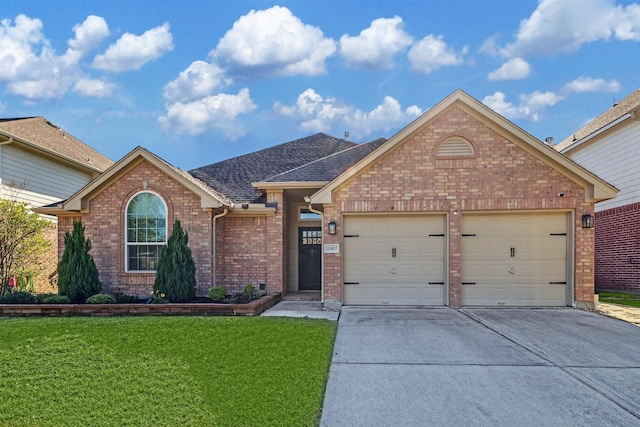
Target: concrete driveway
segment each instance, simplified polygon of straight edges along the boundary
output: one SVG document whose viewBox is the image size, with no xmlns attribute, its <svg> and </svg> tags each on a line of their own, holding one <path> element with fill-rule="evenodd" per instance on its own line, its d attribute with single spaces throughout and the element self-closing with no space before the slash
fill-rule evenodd
<svg viewBox="0 0 640 427">
<path fill-rule="evenodd" d="M 343 308 L 340 318 L 321 420 L 323 426 L 640 426 L 640 328 L 620 320 L 574 309 L 385 309 Z"/>
</svg>

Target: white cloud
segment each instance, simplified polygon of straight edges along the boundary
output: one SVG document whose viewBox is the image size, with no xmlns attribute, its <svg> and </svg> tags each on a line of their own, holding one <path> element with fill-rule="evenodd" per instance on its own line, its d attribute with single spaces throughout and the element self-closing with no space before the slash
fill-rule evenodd
<svg viewBox="0 0 640 427">
<path fill-rule="evenodd" d="M 34 53 L 34 50 L 41 50 L 46 52 L 49 48 L 49 44 L 42 34 L 42 22 L 38 19 L 32 19 L 24 15 L 18 15 L 13 23 L 10 19 L 5 19 L 0 22 L 0 65 L 0 81 L 10 81 L 27 72 L 33 67 L 29 66 L 39 57 Z"/>
<path fill-rule="evenodd" d="M 276 103 L 273 108 L 282 115 L 293 118 L 298 121 L 300 129 L 306 132 L 329 132 L 335 129 L 349 131 L 354 138 L 361 138 L 379 131 L 387 132 L 394 128 L 401 126 L 414 119 L 422 113 L 421 109 L 414 105 L 402 110 L 399 102 L 390 96 L 386 96 L 381 104 L 369 112 L 363 111 L 341 103 L 334 98 L 324 98 L 312 89 L 308 89 L 299 95 L 295 104 L 288 106 Z"/>
<path fill-rule="evenodd" d="M 235 140 L 245 134 L 244 129 L 235 121 L 239 115 L 248 113 L 256 108 L 250 96 L 248 89 L 242 88 L 237 95 L 221 94 L 204 97 L 190 102 L 178 102 L 168 105 L 166 114 L 158 119 L 167 133 L 199 135 L 211 130 L 221 130 L 228 140 Z"/>
<path fill-rule="evenodd" d="M 531 67 L 526 61 L 521 58 L 513 58 L 505 63 L 498 69 L 489 73 L 488 78 L 491 81 L 518 80 L 528 77 L 531 72 Z"/>
<path fill-rule="evenodd" d="M 170 32 L 169 24 L 166 23 L 161 26 L 156 27 L 149 30 L 139 36 L 129 33 L 123 34 L 118 41 L 110 46 L 105 53 L 95 57 L 92 66 L 95 68 L 115 72 L 120 72 L 139 69 L 148 62 L 157 59 L 167 52 L 174 49 L 173 38 Z"/>
<path fill-rule="evenodd" d="M 447 66 L 457 66 L 463 64 L 463 58 L 468 52 L 467 46 L 458 52 L 446 45 L 442 36 L 438 36 L 428 35 L 414 45 L 409 51 L 408 56 L 412 64 L 412 68 L 416 71 L 427 74 L 439 68 Z"/>
<path fill-rule="evenodd" d="M 564 0 L 542 0 L 529 18 L 522 21 L 514 41 L 501 49 L 501 53 L 507 57 L 523 57 L 533 55 L 551 55 L 561 52 L 570 52 L 578 50 L 582 45 L 600 40 L 608 40 L 613 37 L 622 40 L 631 40 L 640 41 L 640 5 L 634 4 L 625 7 L 615 6 L 611 0 L 583 0 L 578 3 Z"/>
<path fill-rule="evenodd" d="M 169 103 L 180 102 L 186 102 L 213 94 L 215 90 L 230 84 L 232 81 L 224 76 L 224 71 L 216 65 L 201 61 L 194 61 L 188 68 L 181 72 L 177 78 L 165 85 L 163 92 L 163 96 Z"/>
<path fill-rule="evenodd" d="M 104 18 L 93 15 L 89 15 L 82 24 L 76 24 L 73 28 L 76 37 L 67 41 L 71 49 L 82 52 L 85 52 L 96 47 L 110 34 L 108 26 Z"/>
<path fill-rule="evenodd" d="M 224 35 L 211 55 L 217 63 L 236 74 L 246 75 L 250 73 L 269 76 L 316 75 L 325 73 L 325 60 L 336 52 L 336 43 L 331 39 L 325 38 L 319 28 L 305 24 L 285 7 L 275 6 L 269 9 L 258 11 L 253 10 L 236 21 L 231 29 Z"/>
<path fill-rule="evenodd" d="M 497 92 L 484 98 L 481 103 L 483 103 L 498 113 L 509 119 L 526 119 L 534 121 L 539 121 L 547 108 L 555 105 L 573 94 L 577 94 L 587 92 L 616 92 L 620 90 L 620 84 L 614 80 L 608 81 L 586 77 L 579 77 L 563 86 L 558 92 L 547 91 L 545 92 L 535 91 L 531 93 L 519 95 L 519 104 L 516 105 L 511 102 L 507 101 L 506 96 L 503 92 Z"/>
<path fill-rule="evenodd" d="M 393 57 L 408 46 L 413 42 L 413 38 L 402 29 L 403 22 L 401 17 L 396 16 L 393 18 L 381 18 L 372 21 L 370 27 L 361 31 L 359 36 L 352 37 L 348 35 L 343 35 L 339 40 L 340 53 L 346 60 L 347 65 L 355 68 L 374 69 L 374 70 L 391 68 L 393 64 Z"/>
<path fill-rule="evenodd" d="M 76 82 L 73 88 L 73 91 L 84 97 L 91 98 L 105 98 L 109 97 L 113 93 L 114 87 L 113 83 L 106 82 L 102 80 L 83 78 Z"/>
<path fill-rule="evenodd" d="M 614 80 L 606 81 L 603 79 L 596 79 L 582 76 L 566 84 L 563 88 L 563 92 L 568 93 L 598 92 L 618 92 L 621 88 L 620 83 Z"/>
</svg>

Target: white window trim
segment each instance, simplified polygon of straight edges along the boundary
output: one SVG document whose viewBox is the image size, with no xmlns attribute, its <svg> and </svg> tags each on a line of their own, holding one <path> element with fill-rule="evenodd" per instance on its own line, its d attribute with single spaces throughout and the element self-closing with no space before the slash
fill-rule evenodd
<svg viewBox="0 0 640 427">
<path fill-rule="evenodd" d="M 142 190 L 132 195 L 128 201 L 124 213 L 124 269 L 125 273 L 130 273 L 134 274 L 141 273 L 143 274 L 154 273 L 158 270 L 130 270 L 128 267 L 129 264 L 128 259 L 128 251 L 129 247 L 128 236 L 128 223 L 127 219 L 129 206 L 131 202 L 137 195 L 149 193 L 158 197 L 164 206 L 165 216 L 165 243 L 145 243 L 150 246 L 163 246 L 167 244 L 168 238 L 168 208 L 166 203 L 162 196 L 156 192 L 149 190 Z"/>
</svg>

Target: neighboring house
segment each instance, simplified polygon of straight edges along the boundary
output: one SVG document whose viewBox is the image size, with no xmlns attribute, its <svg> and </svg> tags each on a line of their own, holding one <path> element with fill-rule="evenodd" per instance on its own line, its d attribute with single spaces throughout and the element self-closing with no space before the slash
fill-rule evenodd
<svg viewBox="0 0 640 427">
<path fill-rule="evenodd" d="M 27 203 L 32 207 L 38 207 L 61 201 L 72 195 L 114 163 L 109 159 L 42 117 L 0 119 L 0 197 Z M 40 261 L 41 273 L 35 277 L 36 290 L 47 291 L 52 289 L 49 283 L 49 276 L 56 272 L 58 257 L 58 235 L 56 231 L 56 217 L 51 215 L 52 225 L 47 232 L 47 237 L 52 243 L 52 248 Z"/>
<path fill-rule="evenodd" d="M 461 91 L 457 90 L 389 140 L 380 139 L 360 145 L 319 134 L 186 172 L 171 165 L 141 147 L 135 149 L 84 188 L 55 207 L 39 209 L 58 216 L 60 234 L 71 228 L 74 220 L 83 220 L 105 291 L 146 295 L 153 285 L 159 248 L 165 244 L 174 219 L 180 219 L 188 232 L 197 268 L 197 293 L 204 296 L 210 286 L 224 286 L 233 292 L 252 282 L 272 293 L 319 291 L 326 308 L 333 309 L 341 305 L 566 306 L 592 307 L 594 294 L 593 259 L 593 229 L 582 227 L 582 216 L 592 214 L 594 203 L 615 197 L 617 190 Z"/>
<path fill-rule="evenodd" d="M 596 236 L 595 255 L 596 259 L 595 274 L 596 289 L 605 290 L 621 290 L 640 291 L 640 232 L 637 227 L 640 222 L 640 89 L 638 89 L 555 147 L 559 151 L 619 189 L 617 198 L 597 203 L 595 207 L 595 230 Z"/>
</svg>

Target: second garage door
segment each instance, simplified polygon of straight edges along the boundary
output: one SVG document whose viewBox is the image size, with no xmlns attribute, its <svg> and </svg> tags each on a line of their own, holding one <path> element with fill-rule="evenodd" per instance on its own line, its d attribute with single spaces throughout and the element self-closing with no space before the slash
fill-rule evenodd
<svg viewBox="0 0 640 427">
<path fill-rule="evenodd" d="M 473 214 L 463 215 L 462 222 L 462 305 L 513 306 L 567 306 L 567 231 L 568 213 L 537 213 L 535 214 Z"/>
<path fill-rule="evenodd" d="M 443 305 L 445 301 L 445 216 L 422 216 L 382 215 L 380 216 L 345 216 L 344 225 L 344 271 L 343 300 L 346 305 Z"/>
</svg>

